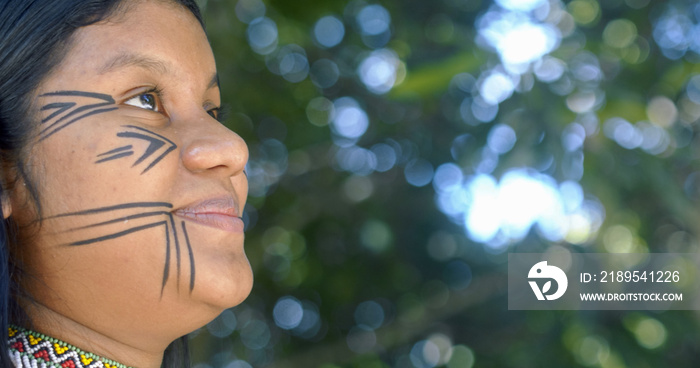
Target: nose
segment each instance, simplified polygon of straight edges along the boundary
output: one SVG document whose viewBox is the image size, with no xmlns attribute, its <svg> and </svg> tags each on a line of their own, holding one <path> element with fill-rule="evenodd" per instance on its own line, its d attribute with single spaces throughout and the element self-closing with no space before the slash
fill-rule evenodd
<svg viewBox="0 0 700 368">
<path fill-rule="evenodd" d="M 207 115 L 202 117 L 200 122 L 186 132 L 181 153 L 184 166 L 192 172 L 209 172 L 228 177 L 232 177 L 243 172 L 249 156 L 247 145 L 241 137 L 214 119 Z"/>
</svg>

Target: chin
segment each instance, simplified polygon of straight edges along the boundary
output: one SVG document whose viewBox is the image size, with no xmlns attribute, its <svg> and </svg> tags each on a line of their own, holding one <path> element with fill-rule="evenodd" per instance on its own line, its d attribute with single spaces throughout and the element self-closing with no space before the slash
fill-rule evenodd
<svg viewBox="0 0 700 368">
<path fill-rule="evenodd" d="M 248 296 L 252 288 L 252 274 L 248 282 L 239 282 L 234 287 L 227 290 L 222 290 L 217 287 L 207 287 L 195 288 L 189 299 L 189 307 L 185 307 L 184 313 L 178 313 L 177 323 L 183 328 L 181 335 L 184 335 L 204 326 L 213 320 L 225 310 L 236 306 L 242 303 Z"/>
<path fill-rule="evenodd" d="M 205 280 L 199 280 L 193 291 L 192 297 L 199 299 L 207 304 L 211 307 L 219 311 L 217 314 L 226 309 L 234 307 L 242 303 L 249 295 L 252 289 L 253 283 L 253 277 L 251 268 L 246 259 L 246 263 L 236 268 L 237 271 L 225 276 L 212 274 Z M 201 285 L 199 281 L 202 281 Z"/>
</svg>

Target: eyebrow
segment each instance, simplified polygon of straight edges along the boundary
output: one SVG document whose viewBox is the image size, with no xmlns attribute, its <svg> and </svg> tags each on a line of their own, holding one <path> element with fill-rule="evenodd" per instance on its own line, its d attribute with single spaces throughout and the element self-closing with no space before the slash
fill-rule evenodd
<svg viewBox="0 0 700 368">
<path fill-rule="evenodd" d="M 220 88 L 220 85 L 219 76 L 217 72 L 215 72 L 210 81 L 207 87 L 207 89 L 218 88 Z"/>
<path fill-rule="evenodd" d="M 139 54 L 129 53 L 122 53 L 108 60 L 103 66 L 98 69 L 98 74 L 102 75 L 118 69 L 133 66 L 149 70 L 159 74 L 171 74 L 171 69 L 169 64 L 163 61 Z M 220 86 L 218 73 L 215 72 L 212 77 L 207 86 L 207 89 L 217 88 Z"/>
<path fill-rule="evenodd" d="M 100 75 L 108 73 L 116 69 L 132 66 L 134 66 L 150 70 L 162 74 L 167 74 L 170 70 L 169 66 L 163 61 L 137 54 L 129 53 L 122 53 L 108 60 L 98 71 Z"/>
</svg>

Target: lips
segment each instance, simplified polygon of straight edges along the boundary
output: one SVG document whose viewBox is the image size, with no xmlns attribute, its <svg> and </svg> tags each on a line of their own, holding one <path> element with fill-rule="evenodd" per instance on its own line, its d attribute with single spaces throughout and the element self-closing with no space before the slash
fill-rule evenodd
<svg viewBox="0 0 700 368">
<path fill-rule="evenodd" d="M 172 213 L 189 221 L 223 230 L 228 232 L 239 233 L 243 233 L 244 225 L 239 213 L 237 202 L 232 197 L 221 197 L 201 201 L 185 207 L 179 208 Z"/>
</svg>

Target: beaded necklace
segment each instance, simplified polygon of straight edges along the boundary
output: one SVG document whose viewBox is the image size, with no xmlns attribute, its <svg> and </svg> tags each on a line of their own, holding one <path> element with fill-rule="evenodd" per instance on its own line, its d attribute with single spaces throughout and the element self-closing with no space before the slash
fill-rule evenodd
<svg viewBox="0 0 700 368">
<path fill-rule="evenodd" d="M 19 327 L 11 325 L 8 330 L 8 338 L 9 352 L 12 362 L 19 368 L 131 368 L 119 363 L 84 351 L 62 341 Z"/>
</svg>

